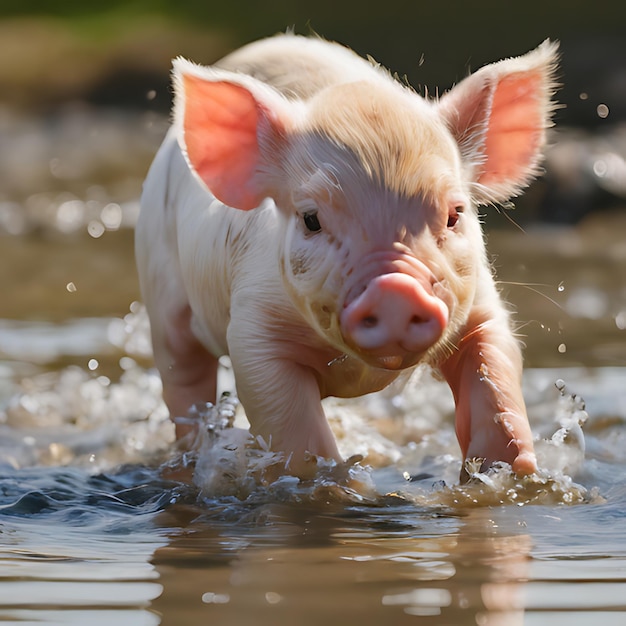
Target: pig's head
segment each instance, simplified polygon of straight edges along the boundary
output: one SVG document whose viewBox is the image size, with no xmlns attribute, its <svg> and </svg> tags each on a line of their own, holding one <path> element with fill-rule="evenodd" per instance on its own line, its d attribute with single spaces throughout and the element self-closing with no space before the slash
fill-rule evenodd
<svg viewBox="0 0 626 626">
<path fill-rule="evenodd" d="M 547 42 L 529 54 L 484 67 L 435 102 L 428 101 L 381 73 L 368 80 L 328 86 L 306 101 L 294 101 L 250 77 L 177 62 L 177 116 L 182 128 L 181 145 L 192 168 L 217 199 L 241 211 L 255 209 L 265 197 L 273 198 L 283 218 L 284 236 L 278 249 L 284 282 L 293 302 L 317 332 L 341 352 L 351 354 L 376 367 L 396 371 L 423 361 L 436 363 L 450 350 L 473 305 L 479 271 L 486 263 L 477 205 L 508 200 L 522 190 L 536 173 L 550 117 L 556 46 Z"/>
</svg>

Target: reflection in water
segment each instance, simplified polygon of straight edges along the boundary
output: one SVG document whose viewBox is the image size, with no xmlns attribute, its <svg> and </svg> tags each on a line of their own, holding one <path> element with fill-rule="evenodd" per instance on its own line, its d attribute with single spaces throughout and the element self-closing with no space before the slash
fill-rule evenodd
<svg viewBox="0 0 626 626">
<path fill-rule="evenodd" d="M 320 516 L 318 512 L 290 510 L 272 511 L 272 530 L 247 529 L 256 535 L 253 545 L 229 544 L 227 530 L 221 537 L 206 527 L 172 542 L 167 548 L 157 551 L 154 560 L 165 590 L 153 606 L 166 617 L 184 611 L 189 623 L 200 623 L 210 618 L 225 624 L 249 623 L 262 624 L 287 623 L 320 624 L 326 622 L 371 624 L 408 622 L 417 615 L 434 624 L 523 624 L 523 606 L 520 596 L 520 584 L 527 576 L 530 542 L 528 536 L 506 537 L 485 535 L 479 531 L 485 521 L 484 516 L 473 513 L 466 520 L 442 514 L 433 519 L 432 513 L 398 507 L 391 507 L 374 513 L 355 510 L 351 519 L 336 515 Z M 189 546 L 203 546 L 191 568 L 181 572 L 177 555 L 188 554 Z M 214 557 L 220 543 L 224 546 L 221 560 Z"/>
<path fill-rule="evenodd" d="M 186 623 L 203 623 L 211 618 L 223 624 L 326 623 L 392 624 L 411 623 L 418 616 L 427 624 L 521 625 L 562 623 L 587 624 L 588 612 L 602 609 L 614 611 L 607 623 L 620 624 L 626 615 L 620 571 L 625 558 L 608 567 L 606 557 L 580 564 L 578 577 L 585 571 L 584 585 L 569 573 L 569 565 L 554 554 L 552 562 L 535 561 L 533 536 L 526 529 L 525 514 L 476 509 L 463 516 L 393 507 L 376 513 L 352 510 L 350 517 L 330 513 L 320 516 L 319 511 L 275 510 L 270 513 L 272 528 L 240 527 L 243 537 L 234 530 L 199 524 L 156 553 L 154 561 L 165 591 L 153 604 L 166 621 L 182 614 Z M 575 607 L 581 612 L 577 615 L 570 610 Z"/>
<path fill-rule="evenodd" d="M 270 498 L 256 505 L 221 497 L 201 505 L 191 488 L 162 480 L 157 471 L 128 468 L 117 474 L 93 476 L 74 470 L 22 471 L 20 482 L 0 505 L 2 527 L 0 619 L 44 623 L 198 624 L 207 622 L 225 624 L 326 623 L 409 624 L 418 616 L 427 624 L 521 625 L 558 623 L 585 624 L 594 609 L 612 610 L 606 624 L 619 624 L 626 615 L 623 575 L 626 549 L 620 529 L 605 535 L 605 545 L 594 543 L 600 528 L 594 506 L 473 508 L 457 511 L 444 507 L 419 507 L 397 498 L 383 498 L 375 505 L 348 505 L 328 502 L 276 503 Z M 580 559 L 592 547 L 611 551 Z M 606 516 L 619 515 L 618 506 L 603 510 Z M 562 535 L 580 527 L 580 536 Z"/>
</svg>

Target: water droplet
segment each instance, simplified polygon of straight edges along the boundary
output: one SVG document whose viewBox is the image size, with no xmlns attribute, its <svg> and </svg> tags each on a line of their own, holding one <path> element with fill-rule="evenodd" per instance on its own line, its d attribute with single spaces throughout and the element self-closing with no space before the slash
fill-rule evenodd
<svg viewBox="0 0 626 626">
<path fill-rule="evenodd" d="M 228 369 L 232 369 L 232 362 L 229 356 L 227 355 L 223 355 L 218 359 L 219 361 L 219 365 L 224 368 Z"/>
<path fill-rule="evenodd" d="M 109 230 L 117 230 L 120 228 L 122 220 L 122 210 L 119 204 L 113 203 L 108 203 L 101 211 L 100 218 L 104 226 Z"/>
<path fill-rule="evenodd" d="M 619 312 L 615 317 L 615 323 L 618 329 L 622 330 L 626 330 L 626 310 Z"/>
<path fill-rule="evenodd" d="M 604 178 L 607 174 L 608 170 L 608 166 L 606 161 L 602 159 L 597 159 L 593 164 L 592 168 L 595 175 L 599 178 Z"/>
<path fill-rule="evenodd" d="M 563 292 L 565 289 L 564 283 L 562 280 L 557 287 L 557 291 L 559 292 Z"/>
<path fill-rule="evenodd" d="M 119 363 L 120 367 L 125 371 L 132 369 L 136 364 L 135 360 L 130 357 L 126 356 L 124 356 L 120 358 Z"/>
<path fill-rule="evenodd" d="M 212 592 L 207 592 L 202 595 L 202 602 L 208 604 L 227 604 L 230 600 L 230 595 L 225 593 L 221 594 Z"/>
<path fill-rule="evenodd" d="M 88 365 L 89 370 L 93 371 L 97 369 L 99 365 L 99 363 L 95 358 L 94 360 L 93 358 L 89 360 Z"/>
<path fill-rule="evenodd" d="M 336 357 L 327 363 L 327 366 L 330 367 L 336 364 L 339 364 L 347 360 L 348 356 L 347 354 L 342 354 L 337 357 Z"/>
<path fill-rule="evenodd" d="M 275 592 L 267 592 L 265 595 L 266 601 L 270 604 L 277 604 L 282 601 L 282 596 L 279 594 Z"/>
<path fill-rule="evenodd" d="M 405 398 L 400 394 L 399 394 L 392 397 L 391 402 L 392 406 L 397 409 L 401 409 L 405 404 Z"/>
<path fill-rule="evenodd" d="M 562 354 L 566 352 L 567 348 L 565 343 L 561 343 L 558 347 L 558 352 Z"/>
<path fill-rule="evenodd" d="M 102 236 L 106 230 L 104 225 L 100 221 L 96 220 L 93 220 L 89 222 L 87 229 L 90 236 L 94 238 L 98 238 Z"/>
<path fill-rule="evenodd" d="M 69 200 L 62 203 L 58 208 L 56 214 L 56 224 L 58 229 L 63 232 L 71 232 L 76 230 L 81 226 L 84 214 L 85 206 L 81 200 Z"/>
<path fill-rule="evenodd" d="M 599 104 L 596 109 L 597 113 L 598 116 L 603 119 L 607 118 L 609 114 L 609 107 L 605 104 Z"/>
<path fill-rule="evenodd" d="M 66 290 L 70 293 L 75 293 L 77 290 L 77 288 L 74 282 L 68 282 L 66 286 Z"/>
<path fill-rule="evenodd" d="M 581 92 L 579 95 L 579 99 L 584 101 L 588 99 L 588 94 L 585 92 Z"/>
</svg>

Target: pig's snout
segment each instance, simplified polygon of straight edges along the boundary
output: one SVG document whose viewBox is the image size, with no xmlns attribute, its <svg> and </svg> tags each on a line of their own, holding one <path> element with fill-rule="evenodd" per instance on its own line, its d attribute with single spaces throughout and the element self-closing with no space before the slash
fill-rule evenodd
<svg viewBox="0 0 626 626">
<path fill-rule="evenodd" d="M 448 322 L 448 310 L 445 304 L 433 294 L 430 284 L 424 285 L 413 276 L 399 272 L 395 272 L 374 277 L 368 284 L 364 292 L 345 306 L 340 319 L 342 333 L 347 343 L 364 355 L 365 360 L 371 361 L 386 369 L 401 369 L 415 364 L 420 358 L 441 336 Z"/>
</svg>

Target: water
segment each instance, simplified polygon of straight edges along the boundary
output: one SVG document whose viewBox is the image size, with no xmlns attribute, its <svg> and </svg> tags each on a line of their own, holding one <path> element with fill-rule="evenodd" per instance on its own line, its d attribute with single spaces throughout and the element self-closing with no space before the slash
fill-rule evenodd
<svg viewBox="0 0 626 626">
<path fill-rule="evenodd" d="M 160 381 L 151 368 L 146 319 L 138 299 L 132 256 L 132 231 L 141 179 L 165 123 L 152 117 L 93 116 L 86 111 L 55 120 L 45 132 L 26 132 L 39 122 L 19 119 L 23 132 L 3 135 L 30 170 L 0 170 L 0 176 L 12 179 L 0 200 L 0 283 L 3 289 L 0 312 L 0 622 L 26 624 L 372 624 L 583 625 L 599 619 L 607 626 L 626 624 L 626 353 L 624 340 L 626 308 L 624 218 L 618 213 L 600 215 L 575 228 L 491 231 L 489 240 L 504 288 L 518 310 L 528 355 L 524 384 L 542 470 L 534 477 L 518 481 L 504 466 L 458 486 L 460 466 L 449 391 L 425 372 L 406 384 L 357 401 L 328 400 L 325 406 L 346 462 L 339 465 L 322 463 L 310 480 L 298 481 L 282 472 L 282 460 L 246 435 L 245 417 L 233 396 L 224 396 L 218 408 L 197 407 L 192 416 L 206 424 L 188 451 L 177 448 L 160 394 Z M 104 129 L 117 128 L 108 149 L 90 150 Z M 76 140 L 54 151 L 47 142 L 61 135 L 57 123 Z M 225 363 L 219 386 L 232 392 L 233 380 Z"/>
</svg>

